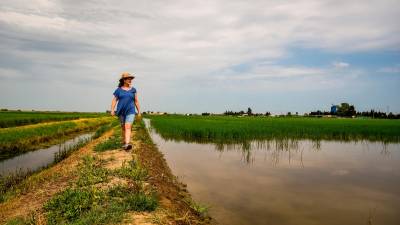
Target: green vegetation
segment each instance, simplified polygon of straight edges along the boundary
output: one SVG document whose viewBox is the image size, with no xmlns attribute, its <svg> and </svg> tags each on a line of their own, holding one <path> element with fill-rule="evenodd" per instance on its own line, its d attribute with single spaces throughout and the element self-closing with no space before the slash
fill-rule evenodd
<svg viewBox="0 0 400 225">
<path fill-rule="evenodd" d="M 33 174 L 38 172 L 44 169 L 52 166 L 56 164 L 64 159 L 68 157 L 75 151 L 83 147 L 89 142 L 95 138 L 88 138 L 79 141 L 72 145 L 65 147 L 58 152 L 54 156 L 54 162 L 44 167 L 39 168 L 33 171 L 29 170 L 19 170 L 15 172 L 5 176 L 0 175 L 0 202 L 3 202 L 5 199 L 6 192 L 11 190 L 17 187 L 17 185 Z M 99 133 L 100 135 L 112 127 L 114 123 L 110 123 L 100 127 L 95 133 Z M 85 157 L 85 166 L 88 167 L 93 166 L 93 160 L 87 159 Z M 91 172 L 94 171 L 90 169 L 86 169 L 83 166 L 84 170 L 81 172 L 84 173 L 87 171 Z M 92 174 L 88 173 L 86 174 L 82 174 L 88 177 Z M 91 179 L 85 179 L 86 181 Z M 93 177 L 98 177 L 97 175 Z"/>
<path fill-rule="evenodd" d="M 78 187 L 79 186 L 86 186 L 108 181 L 108 176 L 110 173 L 110 171 L 102 167 L 101 164 L 102 162 L 98 160 L 94 157 L 89 156 L 85 156 L 84 158 L 83 156 L 83 162 L 80 170 L 79 171 L 80 176 L 77 182 Z"/>
<path fill-rule="evenodd" d="M 58 121 L 73 120 L 83 118 L 92 118 L 106 116 L 108 115 L 105 113 L 89 113 L 67 112 L 45 112 L 23 111 L 0 111 L 0 128 L 12 127 L 40 123 L 45 122 Z"/>
<path fill-rule="evenodd" d="M 142 189 L 140 185 L 120 184 L 107 188 L 100 188 L 97 185 L 107 184 L 110 176 L 120 176 L 128 179 L 134 183 L 142 182 L 147 176 L 139 174 L 147 174 L 147 171 L 141 167 L 139 163 L 131 161 L 121 169 L 111 170 L 102 167 L 102 162 L 98 157 L 86 156 L 80 166 L 79 178 L 76 184 L 57 194 L 44 205 L 48 224 L 108 224 L 121 222 L 124 217 L 124 213 L 130 211 L 152 211 L 156 209 L 158 205 L 157 197 L 154 192 Z"/>
<path fill-rule="evenodd" d="M 57 122 L 46 124 L 39 124 L 34 126 L 7 128 L 0 129 L 0 158 L 5 158 L 24 152 L 37 149 L 54 144 L 61 141 L 67 137 L 75 133 L 92 130 L 97 127 L 104 124 L 107 124 L 116 119 L 111 117 L 102 117 L 100 118 L 93 118 L 81 120 Z"/>
<path fill-rule="evenodd" d="M 119 121 L 115 119 L 116 120 L 114 120 L 110 123 L 100 126 L 95 132 L 93 136 L 94 140 L 95 139 L 99 137 L 107 131 L 116 126 L 119 124 Z"/>
<path fill-rule="evenodd" d="M 4 176 L 0 175 L 0 202 L 2 202 L 6 200 L 6 192 L 12 189 L 22 182 L 24 180 L 30 176 L 35 173 L 35 171 L 27 170 L 19 170 L 15 172 Z M 40 170 L 43 169 L 42 167 Z"/>
<path fill-rule="evenodd" d="M 290 139 L 332 140 L 350 141 L 355 140 L 364 140 L 390 142 L 400 142 L 400 121 L 396 120 L 358 119 L 318 118 L 288 117 L 281 118 L 261 117 L 241 117 L 219 116 L 183 116 L 173 115 L 171 116 L 146 116 L 151 119 L 151 124 L 163 138 L 167 139 L 202 142 L 225 143 L 241 143 L 249 140 Z"/>
<path fill-rule="evenodd" d="M 94 150 L 97 152 L 101 152 L 105 151 L 110 150 L 121 148 L 122 141 L 120 129 L 121 128 L 118 127 L 114 128 L 114 134 L 109 138 L 106 141 L 102 142 L 95 146 Z"/>
<path fill-rule="evenodd" d="M 120 177 L 125 178 L 126 178 L 138 181 L 142 181 L 146 179 L 148 174 L 147 175 L 147 170 L 146 170 L 140 165 L 138 161 L 135 161 L 133 160 L 126 163 L 127 162 L 125 162 L 122 167 L 116 170 L 115 169 L 115 174 Z"/>
</svg>

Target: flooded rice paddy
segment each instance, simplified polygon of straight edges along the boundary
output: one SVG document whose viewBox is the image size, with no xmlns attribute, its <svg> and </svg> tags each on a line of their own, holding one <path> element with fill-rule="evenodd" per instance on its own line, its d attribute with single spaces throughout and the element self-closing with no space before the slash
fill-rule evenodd
<svg viewBox="0 0 400 225">
<path fill-rule="evenodd" d="M 400 144 L 385 144 L 377 142 L 360 141 L 356 142 L 288 140 L 253 141 L 243 145 L 206 144 L 180 142 L 169 140 L 165 140 L 152 129 L 150 129 L 151 137 L 165 157 L 174 174 L 188 185 L 188 190 L 196 201 L 210 206 L 209 214 L 221 224 L 237 225 L 242 224 L 363 224 L 400 224 Z"/>
</svg>

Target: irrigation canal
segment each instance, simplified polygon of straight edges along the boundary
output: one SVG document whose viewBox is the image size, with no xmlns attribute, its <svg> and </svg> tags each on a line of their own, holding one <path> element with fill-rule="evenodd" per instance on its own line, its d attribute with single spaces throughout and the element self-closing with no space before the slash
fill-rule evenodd
<svg viewBox="0 0 400 225">
<path fill-rule="evenodd" d="M 60 144 L 54 145 L 50 147 L 28 152 L 17 156 L 0 161 L 0 175 L 6 176 L 11 173 L 14 173 L 18 171 L 22 172 L 27 170 L 31 171 L 35 171 L 52 163 L 53 163 L 55 154 L 61 150 L 77 143 L 82 140 L 86 139 L 91 138 L 94 133 L 88 133 L 79 135 Z"/>
</svg>

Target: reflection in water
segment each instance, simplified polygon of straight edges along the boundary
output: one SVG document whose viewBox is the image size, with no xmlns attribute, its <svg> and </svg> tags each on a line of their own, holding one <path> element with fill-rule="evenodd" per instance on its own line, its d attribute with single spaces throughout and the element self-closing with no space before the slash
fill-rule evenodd
<svg viewBox="0 0 400 225">
<path fill-rule="evenodd" d="M 376 142 L 352 142 L 293 140 L 282 140 L 252 141 L 247 143 L 245 148 L 240 144 L 202 144 L 168 141 L 161 138 L 157 133 L 151 132 L 151 137 L 163 153 L 174 174 L 183 179 L 194 199 L 211 206 L 210 214 L 222 224 L 238 225 L 243 224 L 361 224 L 400 224 L 400 154 L 400 144 L 384 144 Z"/>
<path fill-rule="evenodd" d="M 90 138 L 94 133 L 89 133 L 87 134 L 83 134 L 78 136 L 63 143 L 58 144 L 50 147 L 29 152 L 1 161 L 0 162 L 0 175 L 4 176 L 8 175 L 12 173 L 19 173 L 21 174 L 28 171 L 34 171 L 39 170 L 44 167 L 52 163 L 53 163 L 56 152 L 57 153 L 63 149 L 73 145 L 83 140 Z"/>
</svg>

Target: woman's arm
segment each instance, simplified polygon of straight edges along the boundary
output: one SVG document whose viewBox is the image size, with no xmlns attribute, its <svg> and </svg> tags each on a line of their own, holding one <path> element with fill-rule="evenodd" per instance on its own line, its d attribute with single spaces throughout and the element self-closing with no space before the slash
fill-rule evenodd
<svg viewBox="0 0 400 225">
<path fill-rule="evenodd" d="M 115 115 L 114 108 L 115 110 L 115 106 L 117 102 L 117 98 L 114 96 L 112 100 L 111 107 L 111 115 L 114 116 Z"/>
<path fill-rule="evenodd" d="M 137 95 L 137 92 L 135 95 L 134 103 L 136 107 L 138 116 L 140 116 L 140 107 Z"/>
</svg>

